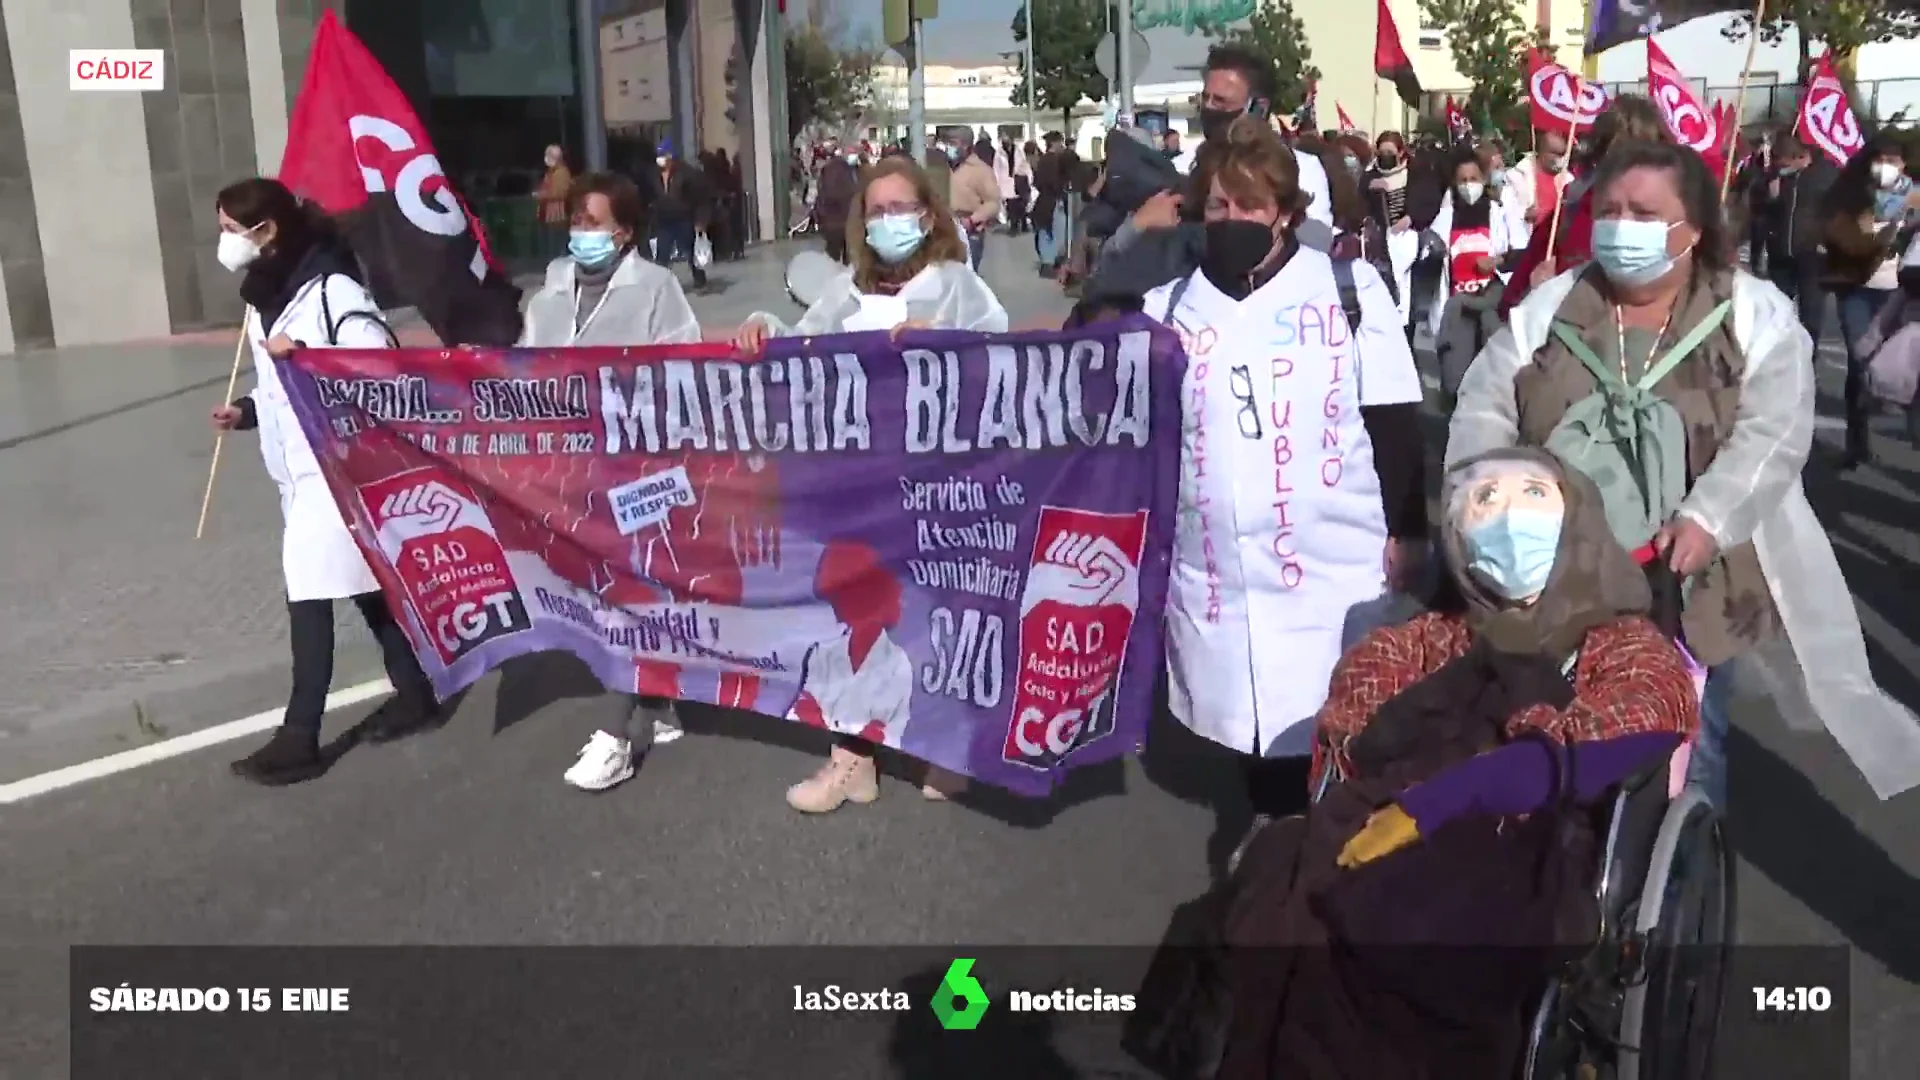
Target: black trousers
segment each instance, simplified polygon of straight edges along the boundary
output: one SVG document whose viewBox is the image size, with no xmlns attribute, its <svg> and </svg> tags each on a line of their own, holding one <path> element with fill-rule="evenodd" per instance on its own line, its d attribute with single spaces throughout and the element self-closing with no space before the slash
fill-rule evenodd
<svg viewBox="0 0 1920 1080">
<path fill-rule="evenodd" d="M 849 257 L 846 233 L 844 223 L 835 223 L 832 228 L 823 223 L 822 232 L 826 254 L 836 262 L 845 265 L 849 263 Z"/>
<path fill-rule="evenodd" d="M 282 725 L 317 736 L 324 717 L 333 674 L 335 652 L 334 612 L 332 600 L 305 600 L 288 602 L 292 660 L 292 688 Z M 351 598 L 380 647 L 385 670 L 396 691 L 397 699 L 404 707 L 431 708 L 435 702 L 433 691 L 413 652 L 412 647 L 380 592 L 369 592 Z"/>
</svg>

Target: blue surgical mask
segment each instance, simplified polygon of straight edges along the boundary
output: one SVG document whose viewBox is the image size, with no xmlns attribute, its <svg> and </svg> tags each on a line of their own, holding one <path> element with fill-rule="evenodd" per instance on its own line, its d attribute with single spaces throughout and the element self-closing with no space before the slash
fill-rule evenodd
<svg viewBox="0 0 1920 1080">
<path fill-rule="evenodd" d="M 949 146 L 945 151 L 948 158 L 951 162 L 958 162 L 961 156 L 961 149 Z"/>
<path fill-rule="evenodd" d="M 1493 171 L 1489 181 L 1491 185 L 1498 187 L 1503 186 L 1507 183 L 1508 175 L 1508 170 L 1504 168 L 1498 168 Z"/>
<path fill-rule="evenodd" d="M 870 220 L 866 223 L 866 237 L 868 244 L 884 263 L 899 264 L 912 256 L 924 242 L 926 231 L 920 214 L 891 214 Z"/>
<path fill-rule="evenodd" d="M 1592 255 L 1610 281 L 1625 285 L 1643 285 L 1657 280 L 1673 268 L 1678 258 L 1667 251 L 1668 236 L 1677 223 L 1608 218 L 1595 221 L 1592 234 Z"/>
<path fill-rule="evenodd" d="M 1518 509 L 1508 511 L 1477 526 L 1467 533 L 1465 539 L 1470 568 L 1509 600 L 1523 600 L 1539 595 L 1545 588 L 1555 562 L 1563 521 L 1562 514 L 1540 510 Z"/>
<path fill-rule="evenodd" d="M 569 254 L 581 265 L 590 269 L 603 266 L 617 254 L 618 248 L 610 232 L 602 230 L 588 230 L 576 229 L 571 231 L 569 241 Z"/>
</svg>

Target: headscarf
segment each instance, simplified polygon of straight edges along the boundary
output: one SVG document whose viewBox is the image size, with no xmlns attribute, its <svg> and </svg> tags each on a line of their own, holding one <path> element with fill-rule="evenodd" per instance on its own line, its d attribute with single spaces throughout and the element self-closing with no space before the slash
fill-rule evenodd
<svg viewBox="0 0 1920 1080">
<path fill-rule="evenodd" d="M 1599 490 L 1583 472 L 1567 467 L 1549 451 L 1523 447 L 1496 449 L 1461 462 L 1447 472 L 1443 482 L 1444 526 L 1442 536 L 1447 563 L 1475 637 L 1501 653 L 1539 653 L 1560 660 L 1576 655 L 1588 631 L 1624 616 L 1648 614 L 1652 606 L 1652 593 L 1643 569 L 1617 540 L 1607 522 Z M 1471 561 L 1460 524 L 1466 490 L 1484 480 L 1522 472 L 1557 477 L 1565 508 L 1555 561 L 1543 592 L 1531 605 L 1517 607 L 1467 569 Z"/>
</svg>

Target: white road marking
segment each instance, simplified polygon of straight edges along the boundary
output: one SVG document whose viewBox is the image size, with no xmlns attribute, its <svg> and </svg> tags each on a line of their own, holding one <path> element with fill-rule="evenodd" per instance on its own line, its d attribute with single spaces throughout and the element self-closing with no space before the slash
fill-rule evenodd
<svg viewBox="0 0 1920 1080">
<path fill-rule="evenodd" d="M 0 805 L 8 805 L 272 729 L 279 724 L 284 713 L 284 706 L 177 737 L 0 785 Z M 329 694 L 324 707 L 329 711 L 370 700 L 391 692 L 390 682 L 383 678 L 347 687 Z"/>
</svg>

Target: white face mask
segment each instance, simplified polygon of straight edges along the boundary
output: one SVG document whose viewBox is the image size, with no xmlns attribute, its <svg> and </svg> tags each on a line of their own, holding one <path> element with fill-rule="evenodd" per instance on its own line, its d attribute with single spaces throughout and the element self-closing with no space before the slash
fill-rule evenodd
<svg viewBox="0 0 1920 1080">
<path fill-rule="evenodd" d="M 1460 199 L 1468 204 L 1477 203 L 1485 192 L 1485 185 L 1477 182 L 1468 182 L 1459 184 L 1457 189 Z"/>
<path fill-rule="evenodd" d="M 1872 173 L 1876 183 L 1883 189 L 1893 188 L 1898 182 L 1904 171 L 1900 165 L 1890 162 L 1883 161 L 1875 163 L 1872 167 Z"/>
<path fill-rule="evenodd" d="M 217 249 L 217 258 L 221 265 L 231 272 L 238 272 L 246 268 L 259 257 L 260 247 L 248 234 L 223 231 L 219 237 Z"/>
</svg>

